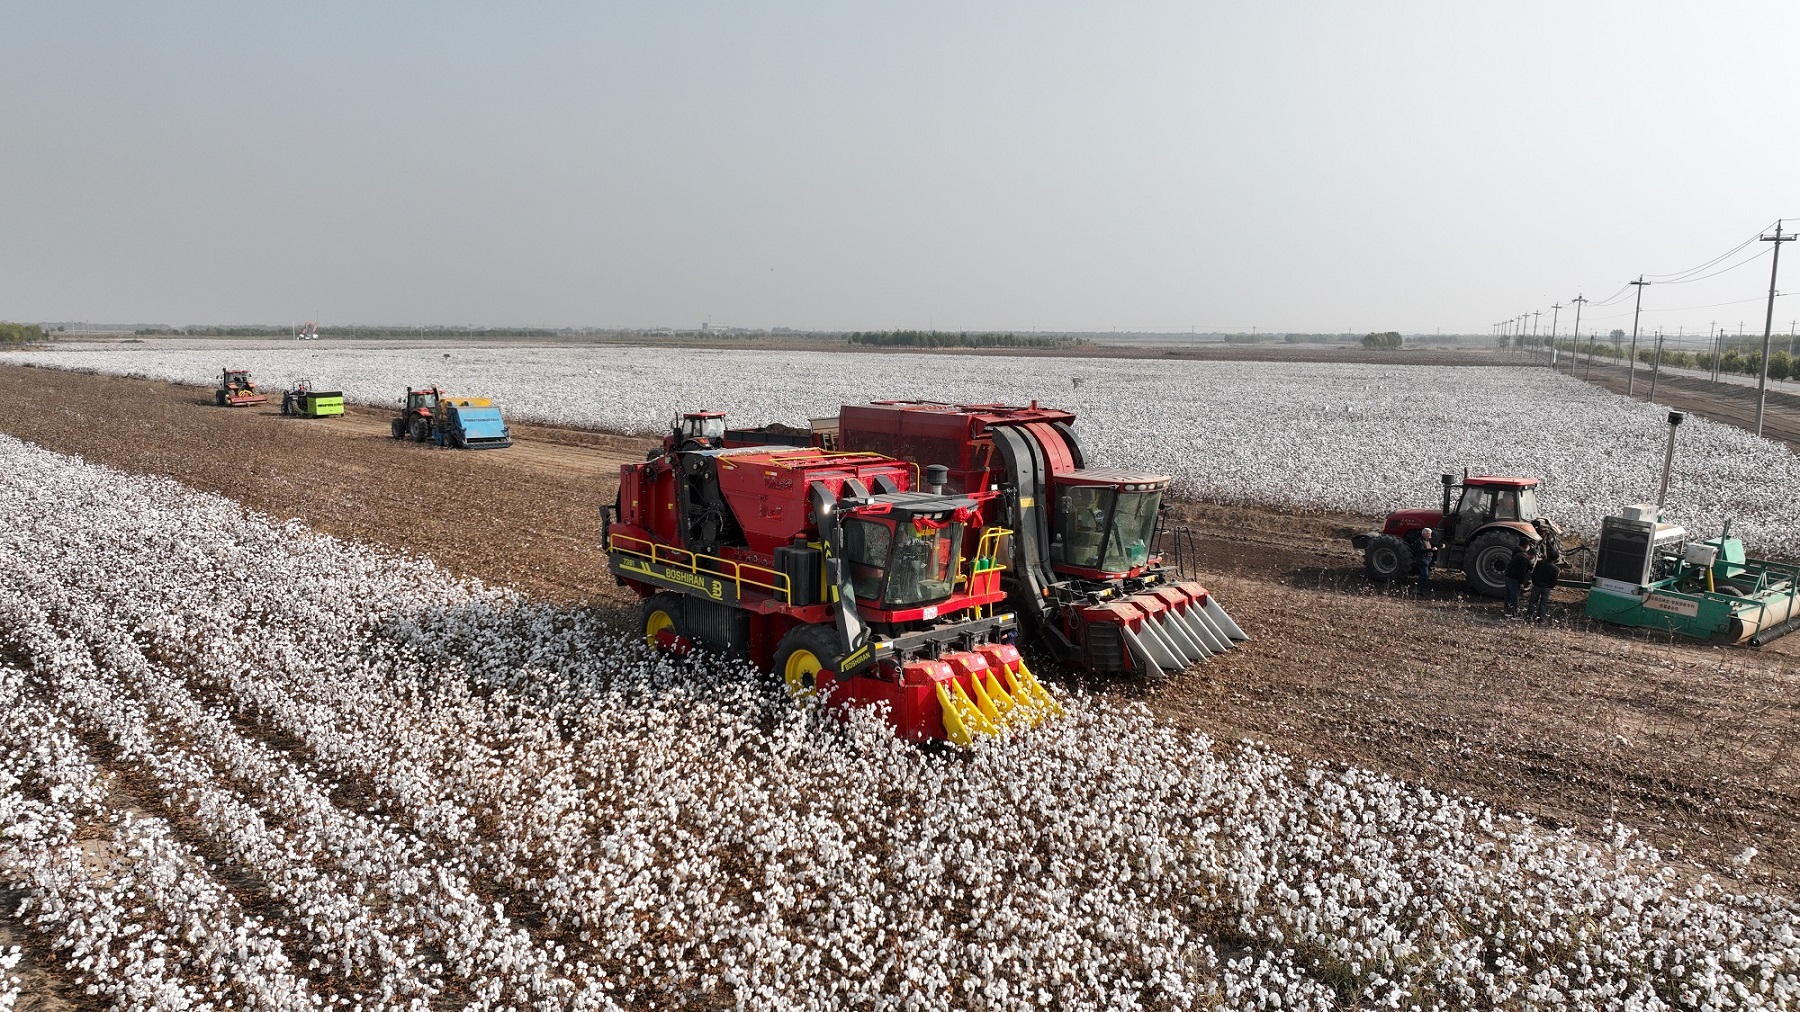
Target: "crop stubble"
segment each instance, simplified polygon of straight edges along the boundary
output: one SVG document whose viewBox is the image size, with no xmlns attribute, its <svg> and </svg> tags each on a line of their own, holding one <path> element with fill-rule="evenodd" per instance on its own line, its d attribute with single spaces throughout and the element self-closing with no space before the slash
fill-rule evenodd
<svg viewBox="0 0 1800 1012">
<path fill-rule="evenodd" d="M 1590 831 L 1612 818 L 1642 827 L 1652 842 L 1721 868 L 1748 845 L 1760 850 L 1748 873 L 1765 886 L 1792 892 L 1800 878 L 1800 756 L 1788 731 L 1800 716 L 1793 638 L 1756 652 L 1662 642 L 1585 627 L 1569 599 L 1550 629 L 1499 622 L 1490 603 L 1467 599 L 1446 579 L 1426 601 L 1375 592 L 1364 583 L 1342 535 L 1370 518 L 1182 502 L 1175 519 L 1192 529 L 1195 568 L 1257 639 L 1146 695 L 1161 717 L 1227 739 L 1250 736 L 1301 756 L 1364 766 Z M 630 604 L 608 576 L 598 542 L 598 509 L 613 498 L 619 462 L 643 459 L 644 439 L 520 424 L 518 446 L 503 452 L 448 452 L 391 441 L 385 413 L 351 406 L 345 419 L 313 422 L 282 418 L 267 407 L 223 411 L 208 404 L 207 391 L 160 382 L 0 366 L 0 431 L 122 469 L 164 474 L 279 517 L 299 517 L 321 531 L 430 556 L 454 572 L 512 585 L 542 598 L 615 610 Z M 1099 685 L 1098 691 L 1133 695 L 1133 686 Z"/>
</svg>

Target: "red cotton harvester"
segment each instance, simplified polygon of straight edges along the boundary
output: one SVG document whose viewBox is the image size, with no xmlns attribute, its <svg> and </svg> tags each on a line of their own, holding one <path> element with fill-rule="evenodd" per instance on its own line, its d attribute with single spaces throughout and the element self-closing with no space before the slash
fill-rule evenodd
<svg viewBox="0 0 1800 1012">
<path fill-rule="evenodd" d="M 837 419 L 814 419 L 810 432 L 776 429 L 733 432 L 731 442 L 787 440 L 883 454 L 925 465 L 944 465 L 947 490 L 957 494 L 999 494 L 999 518 L 1015 530 L 1006 584 L 1011 604 L 1034 642 L 1067 666 L 1161 680 L 1248 637 L 1201 584 L 1180 579 L 1152 549 L 1162 497 L 1170 477 L 1088 465 L 1073 428 L 1074 413 L 1037 406 L 959 405 L 919 401 L 880 401 L 842 407 Z"/>
<path fill-rule="evenodd" d="M 1018 626 L 1001 585 L 1001 563 L 1011 531 L 985 520 L 998 494 L 920 488 L 918 466 L 873 453 L 778 445 L 724 446 L 724 415 L 702 412 L 676 417 L 663 447 L 643 463 L 622 465 L 619 498 L 603 515 L 603 538 L 614 577 L 640 595 L 643 634 L 650 643 L 679 653 L 694 648 L 740 657 L 778 673 L 795 696 L 819 696 L 832 706 L 887 705 L 888 718 L 902 737 L 970 743 L 975 735 L 1034 724 L 1062 711 L 1010 642 Z"/>
</svg>

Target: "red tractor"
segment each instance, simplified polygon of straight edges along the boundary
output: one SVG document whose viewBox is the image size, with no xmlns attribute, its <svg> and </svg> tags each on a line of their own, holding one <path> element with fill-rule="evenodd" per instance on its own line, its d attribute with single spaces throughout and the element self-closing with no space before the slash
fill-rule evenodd
<svg viewBox="0 0 1800 1012">
<path fill-rule="evenodd" d="M 220 384 L 215 391 L 215 403 L 219 406 L 240 406 L 263 403 L 269 398 L 260 391 L 252 379 L 249 370 L 223 368 Z"/>
<path fill-rule="evenodd" d="M 780 675 L 793 695 L 823 697 L 834 707 L 885 704 L 887 717 L 903 737 L 970 742 L 972 735 L 1035 722 L 1059 709 L 1010 643 L 1018 627 L 999 580 L 1009 531 L 984 519 L 998 494 L 919 488 L 919 467 L 870 452 L 839 453 L 781 444 L 724 447 L 723 415 L 694 413 L 675 419 L 665 446 L 644 463 L 622 465 L 619 498 L 603 515 L 603 538 L 614 577 L 640 597 L 643 634 L 650 643 L 679 653 L 695 648 L 747 659 Z"/>
<path fill-rule="evenodd" d="M 1482 596 L 1504 597 L 1506 566 L 1516 548 L 1534 544 L 1543 546 L 1552 560 L 1560 559 L 1562 528 L 1538 511 L 1537 478 L 1463 475 L 1444 474 L 1442 481 L 1442 509 L 1403 509 L 1391 513 L 1380 530 L 1353 535 L 1351 544 L 1362 553 L 1368 578 L 1379 583 L 1408 579 L 1415 571 L 1415 547 L 1424 528 L 1432 529 L 1431 542 L 1438 550 L 1436 568 L 1463 571 L 1471 589 Z M 1458 488 L 1462 489 L 1453 511 L 1452 501 Z"/>
<path fill-rule="evenodd" d="M 1016 531 L 1006 586 L 1032 640 L 1068 666 L 1160 679 L 1249 638 L 1201 584 L 1180 580 L 1153 549 L 1161 499 L 1170 477 L 1088 465 L 1073 429 L 1073 413 L 1038 406 L 958 405 L 919 401 L 882 401 L 864 405 L 843 405 L 837 418 L 813 420 L 811 432 L 791 437 L 792 429 L 733 432 L 728 442 L 784 439 L 886 454 L 921 465 L 945 464 L 947 488 L 965 494 L 998 493 L 1001 518 Z"/>
</svg>

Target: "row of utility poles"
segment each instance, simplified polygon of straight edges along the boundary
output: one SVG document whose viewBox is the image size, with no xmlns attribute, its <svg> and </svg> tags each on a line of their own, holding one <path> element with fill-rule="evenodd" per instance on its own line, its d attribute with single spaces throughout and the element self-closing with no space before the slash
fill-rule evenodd
<svg viewBox="0 0 1800 1012">
<path fill-rule="evenodd" d="M 1774 235 L 1759 235 L 1760 240 L 1774 244 L 1757 391 L 1754 431 L 1759 437 L 1763 433 L 1772 331 L 1773 311 L 1781 244 L 1796 240 L 1795 234 L 1783 234 L 1783 222 L 1778 219 Z M 1496 336 L 1507 338 L 1517 344 L 1536 343 L 1538 320 L 1542 311 L 1533 311 L 1494 324 Z M 1635 366 L 1644 288 L 1654 284 L 1642 275 L 1628 283 L 1636 288 L 1630 346 L 1627 358 L 1627 395 L 1635 397 Z M 1580 313 L 1586 297 L 1579 295 L 1571 301 L 1576 311 L 1574 330 L 1569 358 L 1569 375 L 1574 376 L 1577 352 L 1580 347 Z M 1548 367 L 1560 369 L 1557 341 L 1557 315 L 1564 304 L 1558 303 L 1553 306 L 1553 319 L 1549 342 Z M 1653 370 L 1649 396 L 1654 399 L 1657 374 L 1659 370 L 1663 337 L 1659 329 L 1657 336 L 1657 368 Z M 1718 345 L 1716 342 L 1713 362 L 1715 382 L 1718 374 Z M 1591 375 L 1593 348 L 1589 346 L 1587 374 Z M 1530 334 L 1526 335 L 1526 323 L 1529 318 Z"/>
</svg>

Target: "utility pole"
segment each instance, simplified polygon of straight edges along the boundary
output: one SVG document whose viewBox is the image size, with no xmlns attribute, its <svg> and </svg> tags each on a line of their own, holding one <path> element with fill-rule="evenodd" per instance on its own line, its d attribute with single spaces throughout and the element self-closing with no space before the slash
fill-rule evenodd
<svg viewBox="0 0 1800 1012">
<path fill-rule="evenodd" d="M 1571 304 L 1575 306 L 1576 314 L 1571 346 L 1579 348 L 1579 329 L 1581 310 L 1582 305 L 1587 301 L 1583 295 L 1579 295 L 1572 300 Z M 1590 354 L 1588 369 L 1588 374 L 1591 375 L 1591 367 L 1592 363 Z"/>
<path fill-rule="evenodd" d="M 1660 361 L 1663 344 L 1663 335 L 1660 327 L 1656 334 L 1657 339 L 1653 359 L 1653 369 L 1651 385 L 1648 397 L 1649 402 L 1654 400 L 1660 369 Z"/>
<path fill-rule="evenodd" d="M 1638 321 L 1641 310 L 1641 299 L 1643 287 L 1649 284 L 1641 274 L 1639 280 L 1628 283 L 1637 286 L 1636 305 L 1634 309 L 1634 320 L 1628 368 L 1628 397 L 1634 395 L 1636 348 L 1639 325 Z"/>
<path fill-rule="evenodd" d="M 1758 383 L 1757 406 L 1755 418 L 1755 435 L 1762 436 L 1771 341 L 1773 301 L 1776 296 L 1776 281 L 1781 243 L 1794 240 L 1792 235 L 1782 236 L 1782 222 L 1778 218 L 1775 236 L 1760 236 L 1761 241 L 1768 241 L 1775 244 L 1765 323 L 1765 334 L 1763 340 Z"/>
<path fill-rule="evenodd" d="M 1562 303 L 1553 304 L 1553 323 L 1550 338 L 1551 343 L 1555 345 L 1557 333 L 1557 320 L 1560 309 L 1563 305 Z"/>
<path fill-rule="evenodd" d="M 1716 385 L 1719 375 L 1719 360 L 1721 356 L 1723 332 L 1717 328 L 1717 321 L 1712 321 L 1709 325 L 1709 332 L 1712 332 L 1712 375 L 1711 384 Z"/>
</svg>

